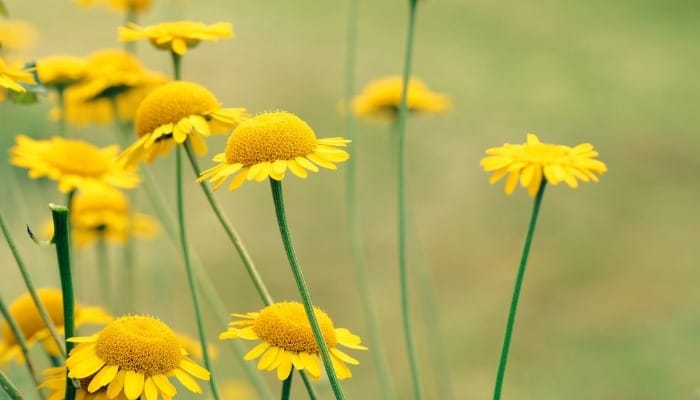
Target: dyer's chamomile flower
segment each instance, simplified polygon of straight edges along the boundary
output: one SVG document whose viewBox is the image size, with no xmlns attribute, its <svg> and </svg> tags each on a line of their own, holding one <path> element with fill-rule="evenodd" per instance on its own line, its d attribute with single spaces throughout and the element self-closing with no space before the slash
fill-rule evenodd
<svg viewBox="0 0 700 400">
<path fill-rule="evenodd" d="M 80 57 L 61 55 L 47 57 L 37 60 L 36 65 L 37 72 L 39 79 L 43 85 L 62 89 L 66 87 L 79 82 L 85 77 L 88 66 L 88 61 Z"/>
<path fill-rule="evenodd" d="M 505 193 L 509 195 L 513 193 L 518 183 L 527 189 L 530 196 L 535 196 L 543 180 L 553 185 L 564 182 L 571 188 L 577 188 L 579 180 L 586 182 L 592 181 L 597 183 L 598 177 L 607 171 L 606 164 L 594 158 L 598 155 L 591 144 L 585 143 L 572 147 L 564 145 L 542 143 L 535 134 L 529 133 L 525 144 L 505 144 L 500 147 L 490 148 L 485 151 L 488 156 L 481 159 L 481 165 L 486 172 L 493 172 L 489 181 L 491 185 L 507 175 Z"/>
<path fill-rule="evenodd" d="M 283 179 L 288 168 L 294 175 L 306 179 L 308 171 L 317 172 L 319 166 L 333 170 L 337 169 L 335 163 L 342 162 L 349 158 L 349 154 L 345 151 L 337 148 L 346 146 L 350 141 L 341 137 L 317 139 L 314 132 L 308 124 L 292 113 L 281 111 L 263 113 L 241 122 L 228 139 L 225 152 L 216 155 L 213 160 L 219 164 L 203 172 L 197 181 L 210 180 L 213 184 L 213 190 L 218 189 L 228 177 L 234 176 L 228 187 L 231 191 L 236 189 L 246 180 L 264 181 L 268 177 L 278 181 Z"/>
<path fill-rule="evenodd" d="M 28 90 L 20 84 L 23 83 L 33 85 L 36 83 L 32 74 L 28 71 L 17 68 L 13 68 L 7 65 L 4 60 L 0 57 L 0 86 L 15 92 L 23 93 Z"/>
<path fill-rule="evenodd" d="M 387 119 L 392 120 L 396 118 L 400 104 L 402 92 L 402 76 L 390 76 L 375 80 L 366 85 L 361 94 L 353 98 L 352 109 L 357 116 L 379 119 Z M 417 78 L 411 78 L 408 83 L 407 103 L 408 111 L 414 113 L 437 113 L 447 111 L 450 106 L 450 101 L 445 95 L 431 91 L 424 82 Z"/>
<path fill-rule="evenodd" d="M 317 379 L 321 376 L 322 365 L 319 356 L 319 349 L 302 304 L 297 302 L 279 302 L 268 306 L 257 312 L 251 312 L 244 314 L 231 314 L 240 319 L 230 323 L 227 331 L 220 334 L 219 339 L 241 339 L 262 341 L 244 356 L 245 361 L 258 358 L 258 370 L 277 370 L 277 377 L 281 380 L 286 379 L 293 370 L 306 370 L 312 378 Z M 361 339 L 344 328 L 335 328 L 331 318 L 324 312 L 316 307 L 315 312 L 325 341 L 329 349 L 334 368 L 339 379 L 351 378 L 352 373 L 346 364 L 358 365 L 359 361 L 340 350 L 338 344 L 356 350 L 368 350 L 361 343 Z"/>
<path fill-rule="evenodd" d="M 57 345 L 51 336 L 48 328 L 41 317 L 39 311 L 29 293 L 25 293 L 10 304 L 8 309 L 30 347 L 40 341 L 48 353 L 56 356 L 60 354 Z M 62 294 L 60 290 L 51 288 L 38 288 L 37 294 L 58 331 L 62 333 L 64 324 L 62 302 Z M 3 320 L 0 324 L 0 330 L 2 337 L 0 344 L 0 364 L 13 359 L 19 361 L 23 360 L 22 352 L 18 342 L 8 323 Z M 104 324 L 113 319 L 103 308 L 75 304 L 75 326 L 94 324 Z"/>
<path fill-rule="evenodd" d="M 127 170 L 117 160 L 118 146 L 99 148 L 80 140 L 64 139 L 57 136 L 47 140 L 35 140 L 23 135 L 17 135 L 16 144 L 11 148 L 10 163 L 16 166 L 28 169 L 29 177 L 33 179 L 44 177 L 57 181 L 59 190 L 64 193 L 77 189 L 96 184 L 107 185 L 123 188 L 135 188 L 140 181 L 139 175 L 132 170 Z"/>
<path fill-rule="evenodd" d="M 222 108 L 215 96 L 208 90 L 199 84 L 183 81 L 175 81 L 160 86 L 152 91 L 142 102 L 136 112 L 135 126 L 139 139 L 126 149 L 120 157 L 128 165 L 134 165 L 143 159 L 150 164 L 158 155 L 165 156 L 174 145 L 184 143 L 187 139 L 197 154 L 206 154 L 207 147 L 203 138 L 213 134 L 225 134 L 244 118 L 245 108 Z"/>
<path fill-rule="evenodd" d="M 202 41 L 216 41 L 219 39 L 234 38 L 232 24 L 223 22 L 210 25 L 188 21 L 179 21 L 177 22 L 168 22 L 144 27 L 131 23 L 126 27 L 119 27 L 119 39 L 122 41 L 135 41 L 145 39 L 149 40 L 156 48 L 163 50 L 168 50 L 181 56 L 185 54 L 188 48 L 194 47 Z"/>
<path fill-rule="evenodd" d="M 3 51 L 8 50 L 22 50 L 33 46 L 38 36 L 36 28 L 33 24 L 24 21 L 1 19 L 0 22 L 0 47 Z"/>
<path fill-rule="evenodd" d="M 210 380 L 210 373 L 198 365 L 187 356 L 177 336 L 166 324 L 152 317 L 131 315 L 121 317 L 112 321 L 102 330 L 96 334 L 88 337 L 77 337 L 69 339 L 77 344 L 66 360 L 69 378 L 88 379 L 87 392 L 95 393 L 106 388 L 107 398 L 112 399 L 122 394 L 128 399 L 133 400 L 140 397 L 145 400 L 170 399 L 176 395 L 177 390 L 170 380 L 172 376 L 189 390 L 198 394 L 202 393 L 202 389 L 193 377 L 203 380 Z"/>
</svg>

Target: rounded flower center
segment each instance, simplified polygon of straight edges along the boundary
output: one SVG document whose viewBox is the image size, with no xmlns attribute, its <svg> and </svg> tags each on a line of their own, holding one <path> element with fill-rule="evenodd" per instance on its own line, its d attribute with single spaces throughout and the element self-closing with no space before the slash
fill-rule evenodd
<svg viewBox="0 0 700 400">
<path fill-rule="evenodd" d="M 229 164 L 241 163 L 246 167 L 262 162 L 272 162 L 278 160 L 289 160 L 312 153 L 316 145 L 316 136 L 308 124 L 295 115 L 287 112 L 280 111 L 261 114 L 241 122 L 227 141 L 226 152 L 226 159 Z"/>
<path fill-rule="evenodd" d="M 107 365 L 117 365 L 120 369 L 140 372 L 147 376 L 151 376 L 159 374 L 166 374 L 176 369 L 182 360 L 181 348 L 176 335 L 168 326 L 156 319 L 143 316 L 124 316 L 109 323 L 98 336 L 95 349 L 97 356 L 104 360 Z"/>
<path fill-rule="evenodd" d="M 74 140 L 64 140 L 62 139 L 53 141 L 50 154 L 47 156 L 51 164 L 65 173 L 72 173 L 77 175 L 98 177 L 105 173 L 109 168 L 109 161 L 99 149 L 85 142 Z"/>
<path fill-rule="evenodd" d="M 136 132 L 140 137 L 153 132 L 156 128 L 170 123 L 175 124 L 182 119 L 191 115 L 205 115 L 220 108 L 220 104 L 212 93 L 202 86 L 196 83 L 181 81 L 175 81 L 163 85 L 155 89 L 144 98 L 136 112 L 135 122 Z"/>
<path fill-rule="evenodd" d="M 524 146 L 522 152 L 518 158 L 528 163 L 540 163 L 545 164 L 565 162 L 569 158 L 570 152 L 570 148 L 567 146 L 538 143 L 536 144 L 529 144 Z"/>
<path fill-rule="evenodd" d="M 291 352 L 319 353 L 319 348 L 315 339 L 302 304 L 294 302 L 282 302 L 273 304 L 261 310 L 253 325 L 253 330 L 260 338 L 274 346 L 279 347 Z M 329 348 L 335 347 L 337 343 L 334 326 L 328 315 L 319 309 L 315 309 L 315 314 L 318 321 L 325 341 Z"/>
<path fill-rule="evenodd" d="M 9 312 L 15 320 L 24 337 L 28 339 L 46 327 L 32 298 L 29 293 L 23 295 L 13 302 L 9 307 Z M 38 289 L 37 293 L 47 312 L 55 325 L 62 326 L 64 322 L 63 318 L 62 299 L 61 291 L 56 289 Z M 17 340 L 7 322 L 3 319 L 1 327 L 3 337 L 8 346 L 17 345 Z"/>
</svg>

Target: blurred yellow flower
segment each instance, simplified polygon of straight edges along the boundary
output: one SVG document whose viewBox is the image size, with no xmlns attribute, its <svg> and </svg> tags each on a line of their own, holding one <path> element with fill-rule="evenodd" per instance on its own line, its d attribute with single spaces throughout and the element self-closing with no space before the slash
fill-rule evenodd
<svg viewBox="0 0 700 400">
<path fill-rule="evenodd" d="M 198 179 L 199 182 L 208 180 L 214 184 L 213 189 L 217 190 L 231 175 L 235 176 L 227 188 L 232 191 L 239 187 L 246 180 L 262 181 L 268 177 L 280 181 L 284 178 L 287 169 L 300 178 L 307 178 L 307 171 L 318 172 L 318 166 L 333 170 L 337 168 L 335 164 L 349 159 L 349 153 L 337 148 L 346 146 L 350 141 L 339 137 L 317 139 L 314 132 L 308 124 L 292 113 L 281 111 L 263 113 L 241 122 L 228 139 L 225 152 L 216 155 L 213 160 L 219 164 L 203 172 Z"/>
<path fill-rule="evenodd" d="M 380 119 L 396 119 L 399 107 L 402 93 L 402 76 L 390 76 L 374 80 L 366 85 L 361 94 L 354 98 L 352 104 L 352 111 L 359 116 Z M 449 98 L 442 94 L 430 91 L 426 84 L 417 78 L 411 78 L 408 83 L 407 104 L 409 112 L 422 113 L 436 113 L 448 110 L 450 106 Z"/>
<path fill-rule="evenodd" d="M 271 371 L 276 369 L 278 379 L 285 380 L 293 369 L 306 370 L 312 378 L 317 379 L 321 376 L 321 362 L 319 356 L 319 349 L 307 318 L 303 305 L 297 302 L 278 302 L 264 308 L 258 312 L 231 315 L 242 319 L 231 322 L 227 330 L 219 335 L 220 340 L 228 339 L 263 340 L 243 357 L 246 361 L 260 357 L 257 369 Z M 331 319 L 326 313 L 316 307 L 315 312 L 325 341 L 329 349 L 334 368 L 340 380 L 349 378 L 353 375 L 346 364 L 358 365 L 359 361 L 338 349 L 338 345 L 358 350 L 368 350 L 361 343 L 361 339 L 344 328 L 335 328 Z"/>
<path fill-rule="evenodd" d="M 528 133 L 526 144 L 505 144 L 501 147 L 490 148 L 485 151 L 488 156 L 481 159 L 481 165 L 486 172 L 493 172 L 489 181 L 492 185 L 508 174 L 505 187 L 505 193 L 511 195 L 519 181 L 522 187 L 526 187 L 530 196 L 534 196 L 542 183 L 543 177 L 549 184 L 556 185 L 562 181 L 572 188 L 578 188 L 578 180 L 586 182 L 590 181 L 597 182 L 598 178 L 596 174 L 601 175 L 607 171 L 606 164 L 594 158 L 598 155 L 591 144 L 585 143 L 572 147 L 561 145 L 542 143 L 534 133 Z"/>
<path fill-rule="evenodd" d="M 28 346 L 32 346 L 38 342 L 42 342 L 47 352 L 52 355 L 60 355 L 59 350 L 48 329 L 41 317 L 39 311 L 29 293 L 26 293 L 17 298 L 8 307 L 9 314 L 13 317 L 26 340 Z M 37 294 L 58 331 L 62 333 L 64 324 L 62 302 L 62 294 L 59 289 L 49 288 L 38 288 Z M 0 344 L 0 365 L 13 359 L 19 362 L 24 360 L 19 344 L 8 323 L 4 319 L 0 324 L 0 330 L 2 337 Z M 75 304 L 75 326 L 94 324 L 104 324 L 113 319 L 103 308 Z"/>
<path fill-rule="evenodd" d="M 87 246 L 100 238 L 118 243 L 126 243 L 131 237 L 146 238 L 151 238 L 155 236 L 159 229 L 157 221 L 149 215 L 131 212 L 127 198 L 121 191 L 108 186 L 94 185 L 79 191 L 73 199 L 71 211 L 71 229 L 74 241 L 80 247 Z"/>
<path fill-rule="evenodd" d="M 34 140 L 24 135 L 17 135 L 16 144 L 10 150 L 10 163 L 16 166 L 26 168 L 31 179 L 45 177 L 57 181 L 59 191 L 65 193 L 97 184 L 102 185 L 110 185 L 122 188 L 135 188 L 140 181 L 139 175 L 132 170 L 125 169 L 117 160 L 118 146 L 109 146 L 101 149 L 83 141 L 67 139 L 56 137 L 46 140 Z"/>
<path fill-rule="evenodd" d="M 1 57 L 0 60 L 0 86 L 16 92 L 26 92 L 26 88 L 20 85 L 20 83 L 24 83 L 32 85 L 36 84 L 36 83 L 31 73 L 25 70 L 9 67 Z"/>
<path fill-rule="evenodd" d="M 117 11 L 128 11 L 143 12 L 149 9 L 152 4 L 152 0 L 74 0 L 78 5 L 83 7 L 96 5 L 97 4 L 103 4 Z"/>
<path fill-rule="evenodd" d="M 2 19 L 0 22 L 0 47 L 4 50 L 20 50 L 28 48 L 34 45 L 38 35 L 35 26 L 29 22 L 14 20 L 16 21 Z"/>
<path fill-rule="evenodd" d="M 112 399 L 122 393 L 129 399 L 136 399 L 143 395 L 144 400 L 170 399 L 178 392 L 169 378 L 174 376 L 182 385 L 192 392 L 202 394 L 202 389 L 193 377 L 205 380 L 210 380 L 210 373 L 187 357 L 176 335 L 166 324 L 155 318 L 145 316 L 129 315 L 113 320 L 101 331 L 89 337 L 76 337 L 69 340 L 78 343 L 66 360 L 69 378 L 91 379 L 86 391 L 93 394 L 106 387 L 106 397 Z"/>
<path fill-rule="evenodd" d="M 63 88 L 81 81 L 86 75 L 88 65 L 86 59 L 72 56 L 59 55 L 42 58 L 36 61 L 37 74 L 40 80 L 43 85 L 52 87 Z"/>
<path fill-rule="evenodd" d="M 157 48 L 163 50 L 169 50 L 179 55 L 184 55 L 188 48 L 192 48 L 199 44 L 199 42 L 204 40 L 211 41 L 234 37 L 233 29 L 231 23 L 222 22 L 207 26 L 202 23 L 198 23 L 189 21 L 181 21 L 177 22 L 168 22 L 144 27 L 131 23 L 126 27 L 119 27 L 119 39 L 122 41 L 135 41 L 143 39 L 147 39 Z"/>
<path fill-rule="evenodd" d="M 134 165 L 144 159 L 150 164 L 158 155 L 165 156 L 174 145 L 183 143 L 188 139 L 197 155 L 206 153 L 207 147 L 203 138 L 213 134 L 224 134 L 239 123 L 244 118 L 245 108 L 223 108 L 211 92 L 199 84 L 183 81 L 174 81 L 154 89 L 142 102 L 136 112 L 135 126 L 139 139 L 125 150 L 120 157 L 128 165 Z"/>
<path fill-rule="evenodd" d="M 46 377 L 44 381 L 39 387 L 48 389 L 50 391 L 47 400 L 64 400 L 67 380 L 66 375 L 67 371 L 64 365 L 59 367 L 52 367 L 42 371 Z M 129 400 L 122 391 L 115 397 L 111 399 L 107 396 L 107 389 L 103 387 L 92 393 L 88 392 L 86 388 L 90 385 L 94 377 L 89 377 L 79 380 L 81 386 L 76 389 L 75 400 Z"/>
</svg>

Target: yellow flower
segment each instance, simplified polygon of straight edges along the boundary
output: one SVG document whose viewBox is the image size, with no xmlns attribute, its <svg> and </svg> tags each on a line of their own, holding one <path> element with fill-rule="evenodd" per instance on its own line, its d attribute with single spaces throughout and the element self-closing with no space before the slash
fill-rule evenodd
<svg viewBox="0 0 700 400">
<path fill-rule="evenodd" d="M 287 169 L 300 178 L 307 178 L 307 170 L 317 172 L 319 166 L 329 169 L 336 170 L 336 163 L 349 159 L 348 153 L 337 148 L 345 146 L 351 141 L 338 137 L 317 139 L 314 132 L 308 124 L 295 115 L 284 111 L 263 113 L 241 122 L 228 139 L 225 152 L 216 155 L 213 160 L 219 164 L 203 172 L 197 181 L 209 180 L 214 183 L 213 189 L 217 190 L 230 175 L 235 176 L 227 188 L 232 191 L 239 187 L 246 179 L 260 181 L 269 177 L 279 181 L 283 179 Z"/>
<path fill-rule="evenodd" d="M 270 371 L 277 368 L 277 376 L 281 381 L 288 377 L 293 368 L 299 370 L 306 370 L 312 378 L 319 379 L 321 372 L 320 351 L 316 342 L 302 304 L 297 302 L 278 302 L 264 308 L 258 312 L 251 312 L 244 314 L 231 314 L 241 319 L 230 323 L 227 331 L 220 334 L 219 339 L 228 339 L 263 340 L 243 357 L 246 361 L 260 357 L 257 369 Z M 352 374 L 346 363 L 357 366 L 360 362 L 338 349 L 339 345 L 358 350 L 368 350 L 361 343 L 361 339 L 344 328 L 335 328 L 331 319 L 326 313 L 316 307 L 315 312 L 325 341 L 330 351 L 332 362 L 339 379 L 351 378 Z"/>
<path fill-rule="evenodd" d="M 518 182 L 528 189 L 529 196 L 535 196 L 540 186 L 543 178 L 550 184 L 555 185 L 563 181 L 571 188 L 578 188 L 578 180 L 586 182 L 590 181 L 597 182 L 598 178 L 596 174 L 601 175 L 607 171 L 606 164 L 594 158 L 598 155 L 591 144 L 585 143 L 572 147 L 560 145 L 541 143 L 535 134 L 529 133 L 527 137 L 527 142 L 523 144 L 505 144 L 501 147 L 489 148 L 486 152 L 487 156 L 481 160 L 481 165 L 486 172 L 493 172 L 489 180 L 491 185 L 508 174 L 505 187 L 505 193 L 509 195 L 513 192 Z"/>
<path fill-rule="evenodd" d="M 20 85 L 20 83 L 24 83 L 32 85 L 36 84 L 35 80 L 30 72 L 23 70 L 9 67 L 1 57 L 0 60 L 0 87 L 6 88 L 16 92 L 24 93 L 27 89 Z"/>
<path fill-rule="evenodd" d="M 158 224 L 155 219 L 147 215 L 131 212 L 127 197 L 118 190 L 108 186 L 96 185 L 82 190 L 74 197 L 71 212 L 71 229 L 75 243 L 79 246 L 89 245 L 101 237 L 108 241 L 113 241 L 119 243 L 125 243 L 133 236 L 145 238 L 153 238 L 158 231 Z"/>
<path fill-rule="evenodd" d="M 170 22 L 144 27 L 131 23 L 126 27 L 119 27 L 119 40 L 124 41 L 135 41 L 143 39 L 147 39 L 157 48 L 163 50 L 169 50 L 179 55 L 184 55 L 188 48 L 192 48 L 199 44 L 202 40 L 213 41 L 225 38 L 233 38 L 234 36 L 231 23 L 226 23 L 222 22 L 207 26 L 202 23 L 198 23 L 189 21 L 180 21 L 178 22 Z"/>
<path fill-rule="evenodd" d="M 175 144 L 182 144 L 188 139 L 196 153 L 203 154 L 208 150 L 203 138 L 213 134 L 223 134 L 238 124 L 245 114 L 245 108 L 223 108 L 212 93 L 199 84 L 183 81 L 174 81 L 156 88 L 143 100 L 136 112 L 135 126 L 139 139 L 126 149 L 120 157 L 129 165 L 133 165 L 144 159 L 150 164 L 158 155 L 166 155 Z"/>
<path fill-rule="evenodd" d="M 78 82 L 83 79 L 87 71 L 87 60 L 78 57 L 58 55 L 37 60 L 37 72 L 41 83 L 47 86 L 64 87 L 71 85 Z"/>
<path fill-rule="evenodd" d="M 94 5 L 98 3 L 102 3 L 109 6 L 111 8 L 116 11 L 127 11 L 132 10 L 136 12 L 143 12 L 149 9 L 152 3 L 152 0 L 73 0 L 80 6 L 85 7 Z"/>
<path fill-rule="evenodd" d="M 64 400 L 66 385 L 66 366 L 52 367 L 42 371 L 46 378 L 39 387 L 49 389 L 49 394 L 47 400 Z M 102 388 L 92 393 L 88 392 L 86 388 L 89 387 L 93 377 L 89 377 L 79 380 L 81 386 L 76 389 L 75 400 L 129 400 L 122 391 L 116 397 L 109 399 L 106 388 Z"/>
<path fill-rule="evenodd" d="M 47 352 L 52 355 L 59 355 L 60 353 L 34 302 L 28 292 L 15 300 L 8 308 L 9 314 L 13 316 L 28 345 L 31 346 L 38 342 L 42 342 Z M 58 331 L 62 333 L 64 322 L 62 304 L 62 294 L 60 290 L 51 288 L 38 288 L 37 294 Z M 19 345 L 8 323 L 3 320 L 0 324 L 0 331 L 2 335 L 2 341 L 0 341 L 0 363 L 5 363 L 11 359 L 20 361 L 24 359 Z M 75 304 L 75 327 L 91 324 L 103 324 L 109 322 L 112 318 L 103 308 Z"/>
<path fill-rule="evenodd" d="M 0 20 L 0 47 L 4 50 L 19 50 L 31 47 L 36 41 L 38 35 L 33 24 L 22 21 L 11 21 L 2 19 L 4 20 Z"/>
<path fill-rule="evenodd" d="M 105 184 L 123 188 L 135 188 L 141 180 L 139 176 L 135 171 L 125 169 L 117 160 L 118 146 L 99 148 L 83 141 L 54 137 L 48 140 L 34 140 L 24 135 L 17 135 L 16 140 L 16 145 L 11 148 L 10 163 L 19 167 L 27 168 L 29 177 L 33 179 L 44 177 L 57 181 L 59 191 L 67 193 L 73 190 L 96 184 Z"/>
<path fill-rule="evenodd" d="M 176 335 L 166 324 L 155 318 L 144 316 L 123 316 L 109 323 L 103 330 L 92 336 L 70 338 L 78 344 L 71 352 L 66 362 L 70 378 L 83 379 L 90 378 L 86 391 L 93 394 L 106 387 L 107 398 L 112 399 L 122 393 L 128 399 L 138 399 L 141 395 L 144 400 L 170 399 L 178 392 L 168 378 L 173 376 L 190 391 L 198 394 L 202 393 L 202 389 L 193 377 L 205 380 L 210 380 L 210 373 L 188 358 Z"/>
<path fill-rule="evenodd" d="M 354 113 L 359 116 L 380 119 L 392 119 L 396 118 L 400 104 L 402 92 L 402 76 L 390 76 L 375 80 L 366 85 L 362 93 L 353 99 L 352 108 Z M 450 106 L 450 102 L 447 96 L 433 92 L 420 80 L 416 78 L 411 78 L 408 83 L 407 104 L 409 112 L 424 113 L 436 113 L 446 111 Z"/>
</svg>

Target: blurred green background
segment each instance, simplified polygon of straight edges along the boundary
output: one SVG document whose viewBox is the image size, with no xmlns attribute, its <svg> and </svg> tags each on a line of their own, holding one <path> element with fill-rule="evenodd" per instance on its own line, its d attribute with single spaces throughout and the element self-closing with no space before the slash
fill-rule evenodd
<svg viewBox="0 0 700 400">
<path fill-rule="evenodd" d="M 435 0 L 420 2 L 413 71 L 431 87 L 452 97 L 453 109 L 446 115 L 410 118 L 407 141 L 409 206 L 411 210 L 411 267 L 428 266 L 439 309 L 422 308 L 415 270 L 412 274 L 414 318 L 427 399 L 440 399 L 436 375 L 449 374 L 456 399 L 485 399 L 491 395 L 513 282 L 532 202 L 523 189 L 506 198 L 501 184 L 490 186 L 478 163 L 487 147 L 524 141 L 526 132 L 536 132 L 542 141 L 572 145 L 592 142 L 610 169 L 598 184 L 584 184 L 575 191 L 560 185 L 547 190 L 525 280 L 504 391 L 505 399 L 692 399 L 700 397 L 700 299 L 698 262 L 700 141 L 698 133 L 700 94 L 700 4 L 695 1 L 604 0 L 523 2 L 519 1 Z M 225 106 L 246 106 L 252 113 L 283 108 L 302 116 L 321 137 L 344 135 L 344 121 L 338 111 L 344 85 L 346 2 L 305 0 L 159 1 L 139 21 L 144 24 L 184 19 L 205 22 L 232 21 L 237 38 L 202 44 L 184 57 L 183 76 L 211 88 Z M 367 341 L 345 221 L 344 166 L 337 172 L 323 171 L 304 181 L 290 177 L 284 184 L 292 234 L 315 301 L 333 317 L 336 326 L 349 328 Z M 354 158 L 357 162 L 360 217 L 381 329 L 399 399 L 411 398 L 398 301 L 393 150 L 388 126 L 359 121 Z M 120 47 L 116 32 L 124 16 L 100 7 L 83 10 L 67 1 L 6 0 L 12 18 L 34 22 L 40 34 L 37 44 L 23 54 L 30 59 L 62 53 L 83 56 L 103 47 Z M 298 298 L 281 245 L 267 184 L 248 183 L 235 192 L 218 193 L 277 300 Z M 137 312 L 156 315 L 178 329 L 196 335 L 178 250 L 165 237 L 138 244 Z M 187 197 L 190 239 L 232 312 L 254 311 L 262 306 L 239 261 L 194 183 Z M 3 163 L 0 168 L 4 189 L 0 204 L 36 280 L 43 285 L 58 285 L 52 248 L 37 248 L 23 233 L 25 224 L 38 228 L 49 216 L 47 203 L 64 201 L 52 182 L 28 181 L 25 172 Z M 372 79 L 401 72 L 407 16 L 407 1 L 360 1 L 357 88 Z M 47 99 L 31 107 L 0 103 L 0 147 L 5 155 L 19 132 L 44 139 L 57 132 L 47 116 L 50 105 Z M 344 387 L 349 399 L 382 398 L 370 353 L 350 352 L 362 361 Z M 75 255 L 81 302 L 98 303 L 93 250 Z M 0 245 L 0 293 L 7 302 L 25 290 L 5 244 Z M 229 345 L 224 342 L 214 368 L 220 382 L 244 377 Z M 137 50 L 147 67 L 170 74 L 169 55 L 140 42 Z M 105 145 L 114 141 L 110 126 L 73 129 L 69 135 Z M 165 193 L 172 197 L 174 159 L 158 159 L 153 168 Z M 447 366 L 433 367 L 427 337 L 437 338 L 447 350 Z M 213 341 L 222 329 L 209 311 L 208 332 Z M 151 212 L 145 195 L 138 194 L 136 208 Z M 222 151 L 225 137 L 211 140 L 211 153 Z M 426 314 L 438 315 L 442 326 L 426 325 Z M 275 393 L 280 389 L 273 373 L 264 373 Z M 320 384 L 321 398 L 331 398 L 326 386 Z M 304 399 L 298 380 L 295 392 Z M 211 166 L 209 155 L 199 162 Z"/>
</svg>

